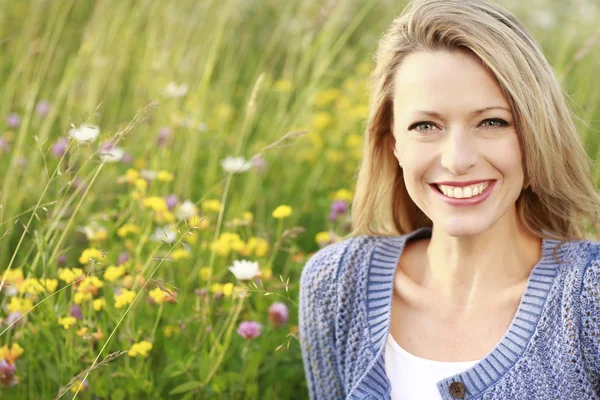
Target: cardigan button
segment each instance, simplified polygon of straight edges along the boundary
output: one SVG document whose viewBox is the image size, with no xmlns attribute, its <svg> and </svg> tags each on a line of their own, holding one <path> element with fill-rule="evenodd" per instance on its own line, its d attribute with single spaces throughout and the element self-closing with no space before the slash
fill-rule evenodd
<svg viewBox="0 0 600 400">
<path fill-rule="evenodd" d="M 465 393 L 465 388 L 463 383 L 461 382 L 452 382 L 454 383 L 450 384 L 449 389 L 451 396 L 456 399 L 462 399 Z"/>
</svg>

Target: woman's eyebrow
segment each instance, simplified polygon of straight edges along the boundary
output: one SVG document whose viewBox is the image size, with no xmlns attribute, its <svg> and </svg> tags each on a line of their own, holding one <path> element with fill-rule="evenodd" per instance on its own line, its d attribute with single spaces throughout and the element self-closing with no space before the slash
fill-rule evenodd
<svg viewBox="0 0 600 400">
<path fill-rule="evenodd" d="M 512 112 L 510 109 L 502 106 L 489 106 L 491 107 L 487 107 L 477 110 L 474 111 L 469 114 L 469 117 L 475 117 L 480 114 L 486 111 L 495 109 L 499 109 L 504 110 L 510 113 Z M 432 117 L 438 118 L 442 119 L 442 115 L 433 111 L 419 110 L 414 112 L 417 114 Z"/>
</svg>

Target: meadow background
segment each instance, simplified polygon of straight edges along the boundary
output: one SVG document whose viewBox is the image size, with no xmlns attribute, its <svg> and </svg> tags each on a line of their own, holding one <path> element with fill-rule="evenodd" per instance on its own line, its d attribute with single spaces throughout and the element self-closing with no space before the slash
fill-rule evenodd
<svg viewBox="0 0 600 400">
<path fill-rule="evenodd" d="M 0 325 L 0 397 L 14 399 L 80 398 L 85 399 L 307 399 L 297 327 L 298 285 L 302 267 L 312 253 L 350 232 L 349 207 L 360 157 L 368 102 L 367 82 L 377 41 L 405 1 L 156 0 L 42 0 L 20 1 L 0 0 Z M 597 80 L 600 70 L 600 4 L 595 0 L 500 1 L 526 24 L 543 47 L 570 99 L 587 152 L 596 161 L 599 149 L 600 92 Z"/>
</svg>

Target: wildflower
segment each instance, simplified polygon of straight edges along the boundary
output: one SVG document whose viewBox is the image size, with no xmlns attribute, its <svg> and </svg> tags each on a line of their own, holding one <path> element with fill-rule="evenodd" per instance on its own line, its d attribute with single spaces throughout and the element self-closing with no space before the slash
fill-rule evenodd
<svg viewBox="0 0 600 400">
<path fill-rule="evenodd" d="M 16 384 L 15 374 L 16 370 L 16 366 L 10 363 L 3 359 L 0 362 L 0 382 L 5 386 L 11 386 Z"/>
<path fill-rule="evenodd" d="M 83 270 L 78 268 L 69 269 L 65 268 L 60 268 L 58 271 L 58 275 L 59 279 L 64 281 L 64 282 L 68 284 L 72 283 L 75 279 L 81 277 L 83 274 Z"/>
<path fill-rule="evenodd" d="M 192 228 L 196 228 L 200 230 L 202 230 L 207 229 L 210 225 L 210 220 L 207 216 L 203 216 L 201 217 L 197 215 L 195 215 L 188 219 L 188 226 Z M 189 234 L 185 236 L 188 240 L 190 239 L 190 235 Z M 197 233 L 198 232 L 194 232 L 191 234 L 196 235 Z"/>
<path fill-rule="evenodd" d="M 333 119 L 329 113 L 325 112 L 320 112 L 316 114 L 315 114 L 311 122 L 312 129 L 313 129 L 318 132 L 322 131 L 332 125 Z"/>
<path fill-rule="evenodd" d="M 237 329 L 237 333 L 245 339 L 253 339 L 259 336 L 261 332 L 262 325 L 255 321 L 242 321 Z"/>
<path fill-rule="evenodd" d="M 84 381 L 79 380 L 71 387 L 70 391 L 74 393 L 77 393 L 78 391 L 82 391 L 87 389 L 88 387 L 88 383 L 87 379 L 83 380 Z"/>
<path fill-rule="evenodd" d="M 80 337 L 84 337 L 87 333 L 88 332 L 88 328 L 87 327 L 83 327 L 77 330 L 76 331 L 76 335 Z"/>
<path fill-rule="evenodd" d="M 21 324 L 22 319 L 20 319 L 23 314 L 19 311 L 15 311 L 17 312 L 11 312 L 7 317 L 5 321 L 6 325 L 10 326 L 14 324 L 17 326 Z"/>
<path fill-rule="evenodd" d="M 223 292 L 223 285 L 220 283 L 214 283 L 211 285 L 210 292 L 214 294 Z"/>
<path fill-rule="evenodd" d="M 124 152 L 122 157 L 121 158 L 121 163 L 125 165 L 129 165 L 131 164 L 133 160 L 133 156 L 128 152 Z"/>
<path fill-rule="evenodd" d="M 253 165 L 253 167 L 262 173 L 266 172 L 266 171 L 268 167 L 268 162 L 261 156 L 259 155 L 252 158 L 251 161 Z"/>
<path fill-rule="evenodd" d="M 178 201 L 178 199 L 177 195 L 173 194 L 171 194 L 165 198 L 165 202 L 167 205 L 168 210 L 173 210 L 173 209 L 176 205 Z"/>
<path fill-rule="evenodd" d="M 338 214 L 336 212 L 332 211 L 330 211 L 330 213 L 328 215 L 328 220 L 330 221 L 334 221 L 338 218 Z"/>
<path fill-rule="evenodd" d="M 269 243 L 265 239 L 256 237 L 251 237 L 248 241 L 247 246 L 248 254 L 250 254 L 254 251 L 255 255 L 258 257 L 264 257 L 268 253 L 269 249 Z"/>
<path fill-rule="evenodd" d="M 130 233 L 139 234 L 141 231 L 140 227 L 136 225 L 127 223 L 120 227 L 117 231 L 118 236 L 123 238 L 125 237 Z"/>
<path fill-rule="evenodd" d="M 21 120 L 20 116 L 16 113 L 10 113 L 7 118 L 7 123 L 8 127 L 13 128 L 17 128 L 20 126 Z"/>
<path fill-rule="evenodd" d="M 118 266 L 110 265 L 105 271 L 103 275 L 103 277 L 106 281 L 113 282 L 125 274 L 126 271 L 124 266 Z"/>
<path fill-rule="evenodd" d="M 185 84 L 178 85 L 176 82 L 170 81 L 163 90 L 163 95 L 167 98 L 178 98 L 182 97 L 186 95 L 188 91 L 188 86 Z"/>
<path fill-rule="evenodd" d="M 332 211 L 338 214 L 341 214 L 345 213 L 348 209 L 348 203 L 344 200 L 335 200 L 331 205 L 331 211 Z"/>
<path fill-rule="evenodd" d="M 202 202 L 202 210 L 206 212 L 207 211 L 220 212 L 221 208 L 221 204 L 219 200 L 214 199 L 212 200 L 206 200 Z"/>
<path fill-rule="evenodd" d="M 270 268 L 266 268 L 261 270 L 261 279 L 268 280 L 270 280 L 272 277 L 272 269 Z"/>
<path fill-rule="evenodd" d="M 326 231 L 316 233 L 315 240 L 319 245 L 324 245 L 330 243 L 332 238 L 330 232 Z"/>
<path fill-rule="evenodd" d="M 38 115 L 43 117 L 47 115 L 50 110 L 50 103 L 47 101 L 43 101 L 45 100 L 38 102 L 36 106 L 36 112 Z"/>
<path fill-rule="evenodd" d="M 119 309 L 123 307 L 132 303 L 136 295 L 137 294 L 133 291 L 124 288 L 121 294 L 116 294 L 114 295 L 115 303 L 115 308 Z"/>
<path fill-rule="evenodd" d="M 163 182 L 169 182 L 173 181 L 174 177 L 173 174 L 168 171 L 164 170 L 160 170 L 157 176 L 157 180 Z"/>
<path fill-rule="evenodd" d="M 108 234 L 108 230 L 104 227 L 95 222 L 93 222 L 88 225 L 78 230 L 84 232 L 86 236 L 89 241 L 101 241 L 106 239 Z"/>
<path fill-rule="evenodd" d="M 58 158 L 62 157 L 66 151 L 66 150 L 68 143 L 68 139 L 60 137 L 52 146 L 51 151 L 52 155 Z"/>
<path fill-rule="evenodd" d="M 272 212 L 272 216 L 277 219 L 283 219 L 290 216 L 292 213 L 292 209 L 290 206 L 284 205 L 280 205 Z"/>
<path fill-rule="evenodd" d="M 126 263 L 129 259 L 129 253 L 126 251 L 124 251 L 120 253 L 117 260 L 117 265 L 121 265 Z"/>
<path fill-rule="evenodd" d="M 146 357 L 153 346 L 151 342 L 143 340 L 141 342 L 133 344 L 131 348 L 128 352 L 128 355 L 132 357 L 140 356 L 142 357 Z"/>
<path fill-rule="evenodd" d="M 173 251 L 172 251 L 170 255 L 171 255 L 172 259 L 176 261 L 183 259 L 189 259 L 190 257 L 190 253 L 188 250 L 182 249 L 177 249 Z"/>
<path fill-rule="evenodd" d="M 58 285 L 58 280 L 54 279 L 40 279 L 41 286 L 45 287 L 45 288 L 48 293 L 54 293 Z"/>
<path fill-rule="evenodd" d="M 157 145 L 161 147 L 165 145 L 167 140 L 170 136 L 170 131 L 169 127 L 164 126 L 159 129 L 157 137 Z"/>
<path fill-rule="evenodd" d="M 103 287 L 104 283 L 97 277 L 92 275 L 93 276 L 86 276 L 79 284 L 77 290 L 82 293 L 91 293 L 97 296 L 98 289 Z"/>
<path fill-rule="evenodd" d="M 143 200 L 143 205 L 147 208 L 151 208 L 155 211 L 159 212 L 168 210 L 168 208 L 165 199 L 162 197 L 156 196 L 152 196 Z"/>
<path fill-rule="evenodd" d="M 196 215 L 197 213 L 197 208 L 194 203 L 189 200 L 185 200 L 177 209 L 175 213 L 176 217 L 181 220 L 190 218 Z"/>
<path fill-rule="evenodd" d="M 223 169 L 227 172 L 235 173 L 239 173 L 247 171 L 252 167 L 252 162 L 247 160 L 243 157 L 239 157 L 227 156 L 225 159 L 221 160 L 221 165 Z"/>
<path fill-rule="evenodd" d="M 222 293 L 227 297 L 231 295 L 234 287 L 234 284 L 230 282 L 226 283 L 222 286 Z"/>
<path fill-rule="evenodd" d="M 211 267 L 202 267 L 199 272 L 200 278 L 200 279 L 204 281 L 208 281 L 209 280 L 212 273 L 212 271 Z"/>
<path fill-rule="evenodd" d="M 324 107 L 328 105 L 338 99 L 342 94 L 341 90 L 337 88 L 330 88 L 325 90 L 318 93 L 315 97 L 314 101 L 314 105 L 318 107 Z"/>
<path fill-rule="evenodd" d="M 227 268 L 235 275 L 237 279 L 242 280 L 249 280 L 253 278 L 259 273 L 259 266 L 258 262 L 253 262 L 245 260 L 233 260 L 233 266 Z"/>
<path fill-rule="evenodd" d="M 101 298 L 93 300 L 93 307 L 95 311 L 99 311 L 106 305 L 106 301 L 105 298 Z"/>
<path fill-rule="evenodd" d="M 75 318 L 79 320 L 83 319 L 83 315 L 81 309 L 77 304 L 73 304 L 71 308 L 71 310 L 70 315 Z"/>
<path fill-rule="evenodd" d="M 57 265 L 61 266 L 66 264 L 67 260 L 67 259 L 66 255 L 62 254 L 64 255 L 59 256 L 57 260 Z"/>
<path fill-rule="evenodd" d="M 177 232 L 168 227 L 169 226 L 164 226 L 161 228 L 156 228 L 150 239 L 156 242 L 160 241 L 164 241 L 168 243 L 174 243 L 177 239 Z"/>
<path fill-rule="evenodd" d="M 69 130 L 68 135 L 73 138 L 79 143 L 90 143 L 96 140 L 100 133 L 100 130 L 98 126 L 85 124 L 79 127 L 75 127 Z"/>
<path fill-rule="evenodd" d="M 179 333 L 181 329 L 178 325 L 168 325 L 163 328 L 163 332 L 166 337 L 169 338 L 175 333 Z"/>
<path fill-rule="evenodd" d="M 125 153 L 125 152 L 122 148 L 118 147 L 114 144 L 109 142 L 109 143 L 102 144 L 99 153 L 100 158 L 102 162 L 109 163 L 113 163 L 121 161 Z"/>
<path fill-rule="evenodd" d="M 91 292 L 81 292 L 79 291 L 74 294 L 73 299 L 73 300 L 75 304 L 81 304 L 85 302 L 90 301 L 94 298 Z"/>
<path fill-rule="evenodd" d="M 102 255 L 101 251 L 95 248 L 88 248 L 83 251 L 81 256 L 79 258 L 79 262 L 82 264 L 86 264 L 92 259 L 96 260 L 100 259 L 101 255 Z"/>
<path fill-rule="evenodd" d="M 349 202 L 352 200 L 353 196 L 351 192 L 349 190 L 345 189 L 339 189 L 339 190 L 335 192 L 333 196 L 333 200 L 345 200 Z"/>
<path fill-rule="evenodd" d="M 20 312 L 24 314 L 33 308 L 33 304 L 31 300 L 26 298 L 24 298 L 20 299 L 15 296 L 12 296 L 10 302 L 7 306 L 8 311 L 11 312 Z"/>
<path fill-rule="evenodd" d="M 16 342 L 11 345 L 10 350 L 7 345 L 0 347 L 0 358 L 5 360 L 11 364 L 14 364 L 17 359 L 24 353 L 24 349 Z"/>
<path fill-rule="evenodd" d="M 269 321 L 273 324 L 278 328 L 279 328 L 286 324 L 288 320 L 288 308 L 284 303 L 280 302 L 274 302 L 269 308 L 268 313 L 268 317 Z"/>
<path fill-rule="evenodd" d="M 19 291 L 23 293 L 27 293 L 35 295 L 44 292 L 45 290 L 44 288 L 36 278 L 26 278 L 19 286 Z"/>
<path fill-rule="evenodd" d="M 76 318 L 75 318 L 71 316 L 67 316 L 69 317 L 59 317 L 58 319 L 58 323 L 64 327 L 64 329 L 69 329 L 72 325 L 76 323 Z"/>
<path fill-rule="evenodd" d="M 251 222 L 252 222 L 254 217 L 252 212 L 248 211 L 246 211 L 242 214 L 242 218 L 244 221 Z"/>
<path fill-rule="evenodd" d="M 203 297 L 206 296 L 207 292 L 207 290 L 203 288 L 197 288 L 199 289 L 195 289 L 195 294 L 199 296 L 199 297 Z"/>
</svg>

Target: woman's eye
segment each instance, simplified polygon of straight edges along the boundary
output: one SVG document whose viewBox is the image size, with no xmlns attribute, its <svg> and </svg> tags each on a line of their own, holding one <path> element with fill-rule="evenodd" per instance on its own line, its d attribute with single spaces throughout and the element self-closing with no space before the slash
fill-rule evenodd
<svg viewBox="0 0 600 400">
<path fill-rule="evenodd" d="M 489 119 L 483 120 L 481 124 L 484 125 L 488 122 L 492 122 L 495 124 L 489 124 L 486 126 L 491 127 L 495 127 L 508 126 L 508 124 L 505 120 L 497 118 L 493 118 Z"/>
<path fill-rule="evenodd" d="M 434 127 L 434 124 L 430 122 L 419 122 L 414 124 L 409 127 L 409 130 L 412 130 L 416 128 L 421 128 L 419 129 L 415 129 L 418 131 L 426 131 L 431 130 L 431 128 L 429 129 L 425 128 L 424 130 L 422 127 L 428 127 L 426 126 L 433 127 Z"/>
</svg>

